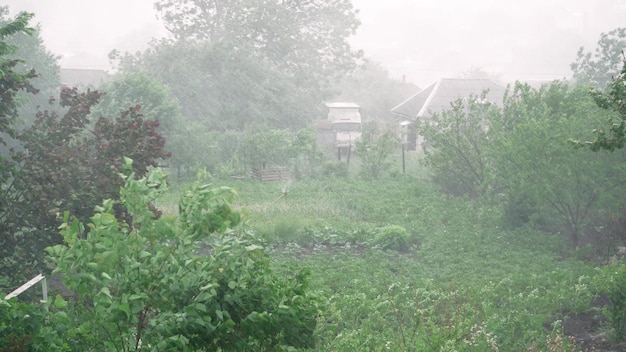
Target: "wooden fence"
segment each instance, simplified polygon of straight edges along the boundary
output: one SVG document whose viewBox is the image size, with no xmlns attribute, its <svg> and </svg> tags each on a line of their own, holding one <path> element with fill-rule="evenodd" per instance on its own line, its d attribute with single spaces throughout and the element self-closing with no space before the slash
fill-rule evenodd
<svg viewBox="0 0 626 352">
<path fill-rule="evenodd" d="M 278 167 L 274 168 L 270 168 L 253 170 L 252 174 L 253 178 L 262 182 L 275 182 L 285 180 L 289 180 L 291 177 L 289 168 L 283 167 Z"/>
</svg>

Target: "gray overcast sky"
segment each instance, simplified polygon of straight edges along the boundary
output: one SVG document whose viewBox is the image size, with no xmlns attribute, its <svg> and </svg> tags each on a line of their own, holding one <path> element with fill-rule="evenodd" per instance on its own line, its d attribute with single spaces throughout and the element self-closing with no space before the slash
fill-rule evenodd
<svg viewBox="0 0 626 352">
<path fill-rule="evenodd" d="M 499 75 L 504 80 L 547 80 L 570 76 L 569 64 L 574 61 L 579 47 L 584 45 L 588 49 L 593 49 L 601 33 L 626 25 L 626 0 L 525 0 L 353 0 L 362 24 L 352 42 L 355 48 L 364 50 L 366 55 L 383 64 L 395 78 L 405 77 L 423 88 L 441 77 L 456 77 L 474 67 Z M 61 67 L 76 67 L 109 69 L 107 55 L 113 49 L 132 52 L 144 49 L 151 38 L 164 35 L 165 31 L 157 20 L 152 0 L 3 0 L 13 14 L 22 9 L 36 13 L 35 23 L 42 25 L 42 37 L 49 51 L 62 56 Z"/>
</svg>

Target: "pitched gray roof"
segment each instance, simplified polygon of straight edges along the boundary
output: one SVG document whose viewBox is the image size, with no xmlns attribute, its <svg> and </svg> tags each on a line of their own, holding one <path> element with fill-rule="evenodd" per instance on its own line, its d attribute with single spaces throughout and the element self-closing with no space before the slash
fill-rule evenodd
<svg viewBox="0 0 626 352">
<path fill-rule="evenodd" d="M 412 96 L 392 109 L 391 112 L 405 119 L 414 120 L 421 118 L 427 118 L 450 108 L 450 104 L 460 98 L 467 98 L 471 95 L 480 96 L 483 91 L 487 90 L 487 100 L 499 106 L 502 105 L 505 89 L 498 85 L 487 79 L 456 79 L 446 78 L 438 81 Z"/>
</svg>

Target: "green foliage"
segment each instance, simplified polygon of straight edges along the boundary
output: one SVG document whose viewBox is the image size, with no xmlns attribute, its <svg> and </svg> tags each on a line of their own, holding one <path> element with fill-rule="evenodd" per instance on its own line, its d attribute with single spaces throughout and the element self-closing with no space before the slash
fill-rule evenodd
<svg viewBox="0 0 626 352">
<path fill-rule="evenodd" d="M 146 120 L 159 121 L 158 132 L 166 138 L 165 148 L 173 153 L 171 161 L 175 166 L 188 166 L 193 163 L 192 156 L 198 154 L 193 147 L 194 137 L 199 135 L 193 128 L 193 124 L 183 118 L 179 104 L 174 98 L 169 88 L 156 78 L 144 72 L 123 72 L 114 76 L 100 87 L 101 91 L 105 93 L 100 99 L 99 104 L 92 109 L 92 116 L 117 116 L 120 112 L 140 105 L 142 114 Z"/>
<path fill-rule="evenodd" d="M 378 247 L 384 250 L 392 250 L 400 252 L 404 252 L 408 250 L 410 242 L 410 237 L 407 231 L 404 227 L 397 225 L 390 225 L 382 228 L 373 240 L 373 244 Z"/>
<path fill-rule="evenodd" d="M 622 62 L 620 58 L 620 53 L 626 49 L 626 28 L 618 28 L 601 34 L 594 52 L 585 52 L 584 46 L 580 48 L 577 54 L 576 62 L 572 63 L 570 67 L 573 72 L 573 77 L 576 82 L 580 84 L 593 86 L 597 89 L 604 90 L 619 73 Z"/>
<path fill-rule="evenodd" d="M 314 296 L 307 293 L 307 271 L 300 271 L 288 278 L 280 278 L 271 272 L 269 258 L 262 243 L 248 230 L 231 219 L 240 219 L 231 212 L 226 221 L 224 211 L 230 208 L 235 193 L 226 189 L 215 189 L 197 182 L 181 195 L 180 218 L 156 218 L 147 204 L 153 202 L 165 189 L 165 174 L 155 171 L 140 179 L 133 173 L 126 175 L 120 201 L 133 217 L 133 228 L 117 220 L 114 214 L 114 201 L 106 200 L 98 207 L 88 226 L 90 230 L 86 235 L 78 220 L 69 221 L 61 228 L 65 244 L 48 248 L 57 271 L 62 274 L 65 285 L 75 293 L 75 304 L 67 305 L 64 310 L 72 319 L 66 334 L 81 342 L 81 349 L 108 350 L 136 350 L 148 346 L 157 351 L 174 350 L 271 351 L 313 347 L 313 334 L 316 324 L 317 307 Z M 216 213 L 222 223 L 215 223 Z M 128 159 L 124 167 L 131 169 Z"/>
<path fill-rule="evenodd" d="M 155 42 L 146 52 L 134 56 L 115 52 L 111 55 L 113 59 L 118 59 L 123 70 L 141 69 L 157 77 L 168 86 L 181 105 L 183 115 L 191 120 L 199 122 L 210 130 L 244 130 L 248 125 L 256 123 L 275 129 L 291 128 L 295 130 L 308 126 L 311 121 L 324 115 L 322 102 L 330 97 L 329 82 L 353 69 L 360 54 L 353 52 L 347 41 L 359 24 L 351 2 L 346 0 L 328 2 L 229 1 L 224 3 L 189 0 L 162 0 L 154 4 L 175 39 Z"/>
<path fill-rule="evenodd" d="M 292 157 L 290 148 L 291 142 L 291 133 L 286 130 L 271 130 L 262 128 L 256 127 L 249 128 L 238 151 L 240 158 L 246 165 L 252 169 L 265 169 L 266 167 L 281 166 L 288 164 L 289 159 Z"/>
<path fill-rule="evenodd" d="M 93 90 L 81 94 L 75 89 L 62 89 L 58 110 L 63 111 L 62 115 L 55 110 L 47 110 L 39 113 L 33 125 L 21 131 L 17 137 L 23 144 L 26 151 L 13 153 L 12 157 L 16 164 L 9 177 L 3 184 L 4 195 L 3 200 L 11 204 L 0 212 L 0 232 L 4 243 L 1 250 L 3 260 L 0 269 L 2 276 L 8 277 L 16 283 L 33 276 L 40 270 L 46 270 L 43 261 L 43 248 L 60 241 L 57 231 L 59 223 L 58 216 L 66 209 L 72 216 L 84 221 L 92 214 L 93 206 L 106 198 L 119 199 L 119 189 L 123 182 L 119 175 L 123 166 L 123 154 L 135 159 L 133 167 L 136 174 L 143 175 L 168 155 L 163 149 L 165 141 L 156 131 L 159 122 L 144 120 L 138 108 L 130 108 L 113 121 L 103 117 L 92 123 L 89 119 L 90 111 L 102 94 Z M 122 206 L 116 205 L 116 215 L 130 224 L 132 220 Z M 25 270 L 16 270 L 24 266 Z"/>
<path fill-rule="evenodd" d="M 623 149 L 626 138 L 626 55 L 622 51 L 623 59 L 623 67 L 620 73 L 612 79 L 606 92 L 591 89 L 591 95 L 598 106 L 605 110 L 615 112 L 607 118 L 609 127 L 607 132 L 604 128 L 597 128 L 592 131 L 596 134 L 595 140 L 591 142 L 586 143 L 593 151 L 606 150 L 613 151 L 617 149 Z"/>
<path fill-rule="evenodd" d="M 563 325 L 568 316 L 590 312 L 590 303 L 595 296 L 593 263 L 578 261 L 561 235 L 537 231 L 528 226 L 515 229 L 501 228 L 502 207 L 489 199 L 469 200 L 464 198 L 443 196 L 429 183 L 409 175 L 382 181 L 357 178 L 308 179 L 292 182 L 288 198 L 280 198 L 282 184 L 213 179 L 215 185 L 235 185 L 238 195 L 238 204 L 249 212 L 249 223 L 265 235 L 272 258 L 271 266 L 276 274 L 290 275 L 298 269 L 311 268 L 310 288 L 324 299 L 315 333 L 316 349 L 322 351 L 430 351 L 429 342 L 436 350 L 489 351 L 496 345 L 500 351 L 556 351 L 580 351 L 574 345 L 563 343 L 556 349 L 557 341 L 564 341 Z M 410 246 L 407 252 L 383 251 L 371 245 L 379 229 L 390 224 L 402 226 L 410 233 L 412 242 L 419 238 L 419 246 Z"/>
<path fill-rule="evenodd" d="M 338 161 L 329 161 L 324 164 L 322 170 L 322 175 L 328 177 L 333 177 L 344 178 L 349 176 L 349 170 L 348 166 L 349 166 L 346 162 Z"/>
<path fill-rule="evenodd" d="M 598 292 L 607 296 L 611 303 L 611 305 L 605 312 L 613 329 L 612 333 L 615 340 L 621 342 L 626 340 L 626 264 L 620 261 L 614 261 L 608 265 L 601 267 L 597 269 L 598 275 L 594 278 L 594 283 Z"/>
<path fill-rule="evenodd" d="M 356 141 L 356 151 L 361 163 L 361 168 L 360 172 L 362 177 L 372 179 L 379 179 L 390 166 L 390 156 L 400 147 L 400 143 L 395 132 L 391 130 L 379 131 L 374 124 L 365 125 L 361 138 Z"/>
<path fill-rule="evenodd" d="M 288 166 L 292 168 L 299 177 L 315 174 L 319 157 L 314 132 L 309 129 L 303 129 L 296 132 L 292 132 L 288 130 L 273 130 L 265 128 L 255 124 L 247 129 L 240 137 L 241 142 L 237 147 L 235 156 L 239 162 L 243 164 L 246 170 L 264 169 L 269 167 L 284 166 Z"/>
<path fill-rule="evenodd" d="M 420 127 L 419 133 L 423 135 L 430 147 L 426 149 L 425 164 L 430 168 L 432 181 L 440 187 L 443 192 L 454 195 L 474 197 L 484 195 L 487 189 L 487 182 L 489 170 L 489 165 L 486 154 L 486 150 L 489 139 L 489 124 L 493 115 L 498 113 L 498 108 L 489 102 L 485 103 L 487 92 L 483 92 L 480 96 L 471 96 L 459 99 L 452 103 L 450 109 L 445 111 L 440 115 L 433 116 L 432 120 Z"/>
<path fill-rule="evenodd" d="M 60 83 L 60 68 L 58 64 L 59 57 L 51 53 L 45 48 L 41 34 L 41 28 L 39 24 L 34 28 L 30 28 L 25 32 L 17 32 L 5 38 L 8 45 L 14 48 L 14 52 L 8 58 L 19 60 L 14 68 L 15 72 L 29 73 L 37 73 L 28 80 L 39 93 L 34 95 L 27 91 L 18 92 L 16 97 L 20 104 L 17 110 L 19 115 L 17 128 L 21 128 L 25 125 L 31 124 L 35 117 L 38 106 L 45 106 L 50 96 L 56 95 Z M 10 23 L 9 10 L 8 6 L 0 6 L 0 26 Z M 18 143 L 11 141 L 10 146 L 15 147 Z"/>
<path fill-rule="evenodd" d="M 231 205 L 236 198 L 237 194 L 232 188 L 224 187 L 213 187 L 209 184 L 200 185 L 196 183 L 182 191 L 182 195 L 179 205 L 179 221 L 189 227 L 194 227 L 193 231 L 199 239 L 206 238 L 215 232 L 223 232 L 240 224 L 242 220 L 240 214 L 232 209 Z"/>
<path fill-rule="evenodd" d="M 18 112 L 19 102 L 17 99 L 19 92 L 24 91 L 31 93 L 38 92 L 31 82 L 37 75 L 34 70 L 22 71 L 17 67 L 24 62 L 22 59 L 15 59 L 10 57 L 16 52 L 18 47 L 9 43 L 10 38 L 21 33 L 26 34 L 33 34 L 33 29 L 28 26 L 30 19 L 35 15 L 30 13 L 22 13 L 14 20 L 1 26 L 0 29 L 0 78 L 0 124 L 0 143 L 5 144 L 4 136 L 1 134 L 15 135 L 15 125 Z M 2 160 L 2 176 L 3 178 L 6 166 L 4 158 Z M 7 10 L 4 8 L 0 8 L 2 13 Z"/>
<path fill-rule="evenodd" d="M 33 86 L 32 81 L 38 76 L 33 69 L 23 70 L 24 60 L 12 57 L 17 52 L 18 47 L 10 42 L 15 37 L 21 35 L 30 35 L 35 31 L 27 25 L 34 14 L 21 13 L 12 22 L 0 24 L 0 281 L 4 284 L 8 281 L 7 274 L 11 276 L 16 274 L 16 262 L 29 262 L 34 266 L 41 263 L 33 262 L 29 251 L 17 251 L 24 236 L 30 229 L 15 225 L 15 219 L 10 215 L 21 213 L 15 203 L 16 195 L 13 185 L 19 165 L 4 147 L 17 136 L 18 130 L 17 125 L 19 109 L 22 102 L 19 97 L 21 93 L 36 93 L 37 89 Z M 0 8 L 0 15 L 4 14 L 6 8 Z M 19 279 L 29 278 L 29 272 Z"/>
<path fill-rule="evenodd" d="M 603 111 L 597 108 L 585 90 L 579 87 L 571 87 L 561 82 L 554 82 L 537 90 L 518 84 L 506 99 L 502 118 L 492 119 L 490 130 L 491 137 L 490 162 L 495 172 L 493 180 L 506 199 L 508 211 L 510 221 L 514 223 L 530 222 L 547 231 L 561 231 L 568 236 L 574 246 L 578 246 L 588 227 L 600 212 L 609 210 L 619 206 L 623 195 L 620 191 L 622 182 L 620 175 L 624 166 L 624 155 L 609 153 L 596 154 L 588 150 L 572 148 L 568 140 L 571 136 L 581 136 L 603 118 Z"/>
<path fill-rule="evenodd" d="M 256 60 L 269 61 L 275 68 L 284 70 L 306 82 L 310 76 L 314 76 L 317 82 L 333 77 L 337 71 L 352 67 L 355 55 L 350 49 L 348 39 L 359 25 L 355 11 L 350 1 L 342 0 L 330 2 L 315 1 L 313 2 L 241 1 L 225 3 L 181 0 L 160 0 L 154 6 L 160 12 L 166 24 L 177 40 L 193 39 L 237 48 L 242 51 L 247 52 Z"/>
<path fill-rule="evenodd" d="M 307 126 L 310 121 L 324 114 L 323 105 L 318 102 L 325 100 L 327 94 L 325 90 L 313 84 L 309 85 L 297 84 L 297 80 L 288 75 L 288 71 L 274 69 L 266 61 L 257 59 L 246 51 L 233 51 L 232 47 L 202 43 L 178 42 L 155 42 L 149 50 L 135 58 L 122 57 L 121 62 L 123 72 L 140 70 L 147 72 L 168 86 L 172 94 L 180 104 L 182 113 L 186 119 L 196 122 L 205 130 L 232 130 L 243 131 L 250 124 L 260 124 L 277 129 L 289 128 L 298 129 Z"/>
<path fill-rule="evenodd" d="M 40 304 L 30 304 L 19 302 L 16 298 L 9 300 L 0 299 L 0 351 L 12 352 L 27 351 L 66 351 L 71 349 L 63 337 L 64 331 L 64 325 L 67 320 L 63 312 L 58 312 L 55 306 L 47 302 Z M 48 324 L 51 317 L 56 321 L 56 325 Z M 4 294 L 0 292 L 0 295 L 4 296 Z"/>
</svg>

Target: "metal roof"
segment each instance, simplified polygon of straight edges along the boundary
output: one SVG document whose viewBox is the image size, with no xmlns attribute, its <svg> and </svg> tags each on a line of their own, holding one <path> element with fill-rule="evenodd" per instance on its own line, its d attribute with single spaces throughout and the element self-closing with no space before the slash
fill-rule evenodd
<svg viewBox="0 0 626 352">
<path fill-rule="evenodd" d="M 414 120 L 421 118 L 427 118 L 450 108 L 450 104 L 460 98 L 466 98 L 472 95 L 480 95 L 486 90 L 488 91 L 486 99 L 498 106 L 502 106 L 505 89 L 498 85 L 487 79 L 456 79 L 446 78 L 438 81 L 412 96 L 392 109 L 391 112 L 404 118 L 408 118 Z"/>
</svg>

